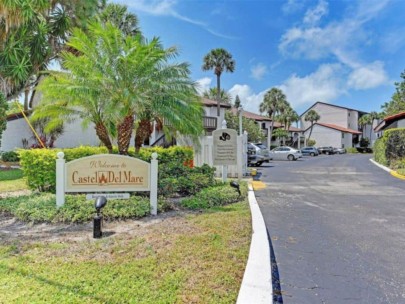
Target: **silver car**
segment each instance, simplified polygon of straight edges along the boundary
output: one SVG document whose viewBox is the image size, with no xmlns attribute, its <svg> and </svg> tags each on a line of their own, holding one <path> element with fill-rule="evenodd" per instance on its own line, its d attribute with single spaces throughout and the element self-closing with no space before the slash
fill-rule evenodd
<svg viewBox="0 0 405 304">
<path fill-rule="evenodd" d="M 268 161 L 272 159 L 271 158 L 268 151 L 265 146 L 260 143 L 248 143 L 248 152 L 251 152 L 248 154 L 260 156 L 259 157 L 260 160 L 256 162 L 259 167 L 263 162 L 270 162 Z"/>
<path fill-rule="evenodd" d="M 270 157 L 274 160 L 291 160 L 289 161 L 296 160 L 302 157 L 302 153 L 300 151 L 290 147 L 286 146 L 283 146 L 272 149 L 270 152 Z"/>
</svg>

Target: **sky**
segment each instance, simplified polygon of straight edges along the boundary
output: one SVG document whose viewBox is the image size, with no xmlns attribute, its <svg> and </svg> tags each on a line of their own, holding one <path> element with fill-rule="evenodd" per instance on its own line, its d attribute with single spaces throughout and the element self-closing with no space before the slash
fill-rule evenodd
<svg viewBox="0 0 405 304">
<path fill-rule="evenodd" d="M 214 48 L 223 48 L 232 54 L 236 67 L 234 73 L 222 73 L 220 86 L 233 96 L 239 95 L 245 110 L 258 113 L 264 94 L 273 87 L 281 89 L 286 95 L 288 101 L 300 115 L 317 101 L 324 102 L 368 112 L 381 110 L 381 105 L 390 100 L 395 90 L 394 83 L 401 80 L 400 74 L 405 71 L 405 0 L 330 0 L 225 0 L 221 1 L 207 0 L 114 0 L 113 2 L 124 4 L 128 6 L 129 11 L 137 15 L 142 32 L 148 38 L 159 37 L 165 47 L 176 46 L 179 51 L 178 62 L 188 62 L 191 66 L 191 78 L 198 83 L 200 92 L 216 85 L 216 77 L 212 71 L 202 71 L 203 57 Z"/>
</svg>

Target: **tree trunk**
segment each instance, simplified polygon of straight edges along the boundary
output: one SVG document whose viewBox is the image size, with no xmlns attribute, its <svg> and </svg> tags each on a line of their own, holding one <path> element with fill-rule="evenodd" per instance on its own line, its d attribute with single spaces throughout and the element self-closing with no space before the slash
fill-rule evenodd
<svg viewBox="0 0 405 304">
<path fill-rule="evenodd" d="M 107 130 L 105 126 L 102 122 L 100 122 L 95 125 L 96 134 L 100 140 L 107 148 L 109 153 L 112 154 L 113 150 L 111 141 Z"/>
<path fill-rule="evenodd" d="M 311 136 L 313 128 L 313 123 L 311 123 L 311 127 L 310 132 L 308 139 L 309 140 Z"/>
<path fill-rule="evenodd" d="M 272 119 L 270 129 L 270 131 L 268 135 L 269 136 L 268 141 L 268 149 L 271 150 L 271 142 L 273 130 L 274 124 L 274 118 L 272 114 Z"/>
<path fill-rule="evenodd" d="M 135 153 L 139 153 L 139 151 L 143 143 L 146 138 L 150 137 L 151 134 L 153 130 L 151 128 L 151 122 L 148 120 L 141 120 L 136 130 L 135 139 Z"/>
<path fill-rule="evenodd" d="M 370 127 L 370 131 L 369 144 L 370 148 L 371 146 L 372 141 L 371 138 L 373 127 L 373 125 L 374 119 L 372 119 Z"/>
<path fill-rule="evenodd" d="M 220 117 L 220 75 L 217 75 L 217 116 Z M 219 122 L 219 127 L 221 127 L 221 123 L 223 122 Z"/>
<path fill-rule="evenodd" d="M 26 112 L 29 108 L 29 102 L 28 98 L 29 92 L 29 88 L 27 87 L 25 87 L 24 94 L 24 109 Z"/>
<path fill-rule="evenodd" d="M 118 146 L 119 154 L 124 155 L 128 155 L 128 149 L 130 144 L 130 140 L 131 138 L 134 125 L 134 116 L 131 114 L 126 116 L 122 122 L 118 125 L 118 130 L 117 128 L 118 134 L 117 142 Z"/>
</svg>

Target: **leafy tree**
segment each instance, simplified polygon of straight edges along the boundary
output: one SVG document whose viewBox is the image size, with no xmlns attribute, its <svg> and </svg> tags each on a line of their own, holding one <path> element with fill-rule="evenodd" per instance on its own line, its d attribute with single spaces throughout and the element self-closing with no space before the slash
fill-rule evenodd
<svg viewBox="0 0 405 304">
<path fill-rule="evenodd" d="M 220 95 L 221 89 L 220 82 L 220 78 L 223 72 L 229 72 L 233 73 L 235 69 L 235 61 L 230 53 L 226 50 L 222 48 L 218 48 L 216 49 L 212 49 L 209 53 L 204 56 L 202 69 L 203 71 L 214 70 L 214 74 L 216 75 L 217 79 L 217 116 L 220 117 Z"/>
<path fill-rule="evenodd" d="M 273 132 L 275 117 L 281 113 L 286 106 L 287 102 L 285 94 L 281 90 L 277 88 L 272 88 L 271 90 L 267 91 L 264 97 L 262 102 L 259 107 L 260 112 L 262 113 L 264 112 L 267 116 L 271 118 L 271 122 L 270 133 L 268 137 L 268 142 L 267 146 L 270 147 L 271 145 L 272 132 Z"/>
<path fill-rule="evenodd" d="M 313 139 L 308 139 L 307 142 L 307 146 L 311 147 L 316 145 L 316 141 Z"/>
<path fill-rule="evenodd" d="M 256 123 L 255 120 L 244 117 L 242 117 L 242 129 L 248 133 L 248 141 L 253 142 L 261 142 L 264 138 L 264 136 L 259 127 Z M 231 111 L 226 111 L 225 114 L 225 119 L 227 122 L 227 127 L 232 129 L 239 130 L 239 117 L 238 115 L 234 115 Z"/>
<path fill-rule="evenodd" d="M 315 123 L 321 118 L 319 114 L 314 110 L 313 109 L 309 111 L 308 112 L 304 118 L 305 121 L 309 121 L 311 124 L 310 135 L 309 133 L 308 140 L 309 140 L 311 136 L 313 128 L 314 123 Z"/>
<path fill-rule="evenodd" d="M 289 134 L 288 131 L 282 128 L 278 128 L 274 130 L 274 134 L 273 135 L 277 138 L 278 138 L 280 144 L 282 139 L 284 143 L 285 138 L 288 137 Z"/>
<path fill-rule="evenodd" d="M 218 96 L 217 92 L 217 88 L 210 88 L 210 89 L 203 92 L 203 97 L 213 100 L 217 100 Z M 219 97 L 221 102 L 228 103 L 228 105 L 231 101 L 231 97 L 228 93 L 221 89 L 220 95 Z"/>
<path fill-rule="evenodd" d="M 359 145 L 360 143 L 360 147 L 365 148 L 369 146 L 370 142 L 368 138 L 366 137 L 362 137 L 362 140 L 361 138 Z"/>
<path fill-rule="evenodd" d="M 52 71 L 51 76 L 46 78 L 41 85 L 43 101 L 33 114 L 33 119 L 51 117 L 48 128 L 59 126 L 62 122 L 82 118 L 84 128 L 91 122 L 95 125 L 96 133 L 102 143 L 112 152 L 111 139 L 117 137 L 119 154 L 127 154 L 131 136 L 134 128 L 135 114 L 143 120 L 159 116 L 168 121 L 172 127 L 182 134 L 197 136 L 202 133 L 202 108 L 193 83 L 189 77 L 190 71 L 187 63 L 168 63 L 169 59 L 175 58 L 178 54 L 175 47 L 164 49 L 158 38 L 147 41 L 140 36 L 127 36 L 121 30 L 110 23 L 104 24 L 94 23 L 89 25 L 87 33 L 75 28 L 67 46 L 76 51 L 76 55 L 66 51 L 62 52 L 63 66 L 70 72 Z"/>
<path fill-rule="evenodd" d="M 238 95 L 236 95 L 234 103 L 234 108 L 239 109 L 237 108 L 241 107 L 241 101 Z"/>
<path fill-rule="evenodd" d="M 370 116 L 366 114 L 367 115 L 362 115 L 358 120 L 358 124 L 360 127 L 362 131 L 362 137 L 364 137 L 365 126 L 366 126 L 370 124 L 371 124 L 370 117 Z"/>
<path fill-rule="evenodd" d="M 8 109 L 8 104 L 6 99 L 3 93 L 0 92 L 0 144 L 1 146 L 2 133 L 6 130 L 7 124 L 7 115 L 6 113 Z"/>
<path fill-rule="evenodd" d="M 402 81 L 400 82 L 395 83 L 396 88 L 396 92 L 393 95 L 390 101 L 385 103 L 381 107 L 383 111 L 384 116 L 390 116 L 395 114 L 400 113 L 405 111 L 405 70 L 401 74 Z"/>
<path fill-rule="evenodd" d="M 0 7 L 0 89 L 9 101 L 23 92 L 25 93 L 24 104 L 25 111 L 29 108 L 29 92 L 37 86 L 40 73 L 46 70 L 51 61 L 58 58 L 58 53 L 62 50 L 67 39 L 71 28 L 75 26 L 85 27 L 88 19 L 92 16 L 104 5 L 105 1 L 91 0 L 78 0 L 74 1 L 62 0 L 57 1 L 41 0 L 34 1 L 30 0 L 20 0 L 16 1 L 1 1 Z M 33 97 L 32 93 L 31 102 Z"/>
</svg>

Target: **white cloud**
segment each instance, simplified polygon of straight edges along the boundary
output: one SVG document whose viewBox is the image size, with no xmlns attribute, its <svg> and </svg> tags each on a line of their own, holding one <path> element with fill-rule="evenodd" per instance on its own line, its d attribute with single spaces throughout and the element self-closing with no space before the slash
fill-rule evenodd
<svg viewBox="0 0 405 304">
<path fill-rule="evenodd" d="M 251 77 L 257 80 L 261 80 L 266 73 L 267 75 L 267 67 L 263 63 L 259 63 L 252 67 L 251 68 Z"/>
<path fill-rule="evenodd" d="M 317 101 L 322 101 L 331 102 L 345 92 L 344 83 L 342 83 L 341 79 L 344 69 L 341 64 L 322 64 L 314 73 L 301 77 L 294 74 L 284 81 L 279 87 L 286 95 L 289 102 L 293 108 L 311 104 Z"/>
<path fill-rule="evenodd" d="M 348 78 L 348 86 L 357 90 L 374 88 L 380 85 L 388 82 L 388 77 L 385 71 L 383 62 L 379 61 L 376 61 L 370 64 L 356 68 L 351 72 Z"/>
<path fill-rule="evenodd" d="M 307 10 L 304 17 L 303 22 L 308 25 L 314 25 L 318 23 L 323 16 L 328 14 L 328 3 L 323 0 L 320 0 L 318 4 L 315 8 Z"/>
<path fill-rule="evenodd" d="M 202 95 L 205 91 L 209 90 L 212 80 L 212 78 L 206 77 L 199 79 L 196 81 L 197 85 L 197 91 L 199 95 Z"/>
<path fill-rule="evenodd" d="M 296 12 L 302 9 L 304 5 L 304 1 L 302 0 L 289 0 L 282 6 L 282 10 L 284 14 L 291 14 Z"/>
<path fill-rule="evenodd" d="M 334 57 L 343 63 L 352 66 L 358 62 L 358 53 L 364 45 L 370 38 L 365 30 L 363 25 L 375 17 L 387 4 L 387 0 L 369 1 L 359 3 L 351 10 L 349 14 L 339 21 L 334 21 L 330 22 L 323 27 L 315 25 L 323 15 L 327 13 L 327 3 L 321 0 L 318 5 L 313 9 L 308 10 L 301 25 L 294 26 L 286 31 L 282 36 L 279 45 L 279 50 L 284 56 L 301 57 L 312 59 L 318 59 Z"/>
<path fill-rule="evenodd" d="M 189 23 L 193 24 L 202 28 L 215 36 L 228 39 L 237 39 L 236 37 L 225 35 L 210 29 L 209 25 L 206 23 L 198 20 L 192 19 L 179 13 L 175 9 L 178 0 L 113 0 L 113 2 L 124 4 L 133 9 L 139 11 L 147 13 L 156 16 L 170 16 Z"/>
<path fill-rule="evenodd" d="M 241 104 L 244 110 L 259 114 L 259 106 L 260 104 L 263 100 L 264 95 L 267 91 L 267 90 L 260 92 L 256 95 L 249 86 L 245 84 L 235 84 L 228 92 L 232 97 L 233 99 L 238 95 L 241 101 Z"/>
</svg>

